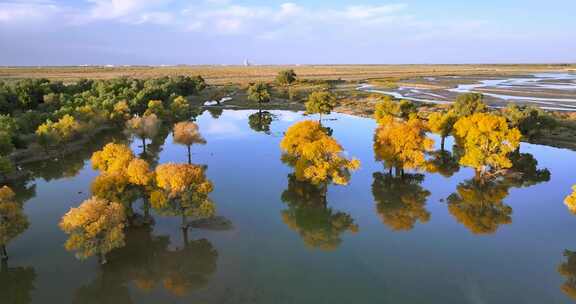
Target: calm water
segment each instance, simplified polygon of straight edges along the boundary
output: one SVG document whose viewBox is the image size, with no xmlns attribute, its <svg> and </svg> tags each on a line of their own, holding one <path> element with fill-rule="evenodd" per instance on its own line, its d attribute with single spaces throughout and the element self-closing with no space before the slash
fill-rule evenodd
<svg viewBox="0 0 576 304">
<path fill-rule="evenodd" d="M 474 177 L 470 169 L 462 168 L 451 177 L 427 173 L 421 182 L 386 189 L 382 164 L 374 160 L 372 141 L 375 124 L 372 120 L 334 114 L 326 124 L 349 154 L 362 160 L 362 168 L 353 174 L 349 186 L 329 186 L 326 208 L 299 205 L 297 190 L 289 186 L 290 169 L 280 161 L 279 143 L 286 128 L 303 117 L 297 113 L 277 111 L 269 133 L 257 133 L 249 127 L 248 116 L 255 111 L 224 111 L 217 120 L 207 112 L 198 118 L 200 130 L 209 143 L 203 146 L 193 146 L 193 163 L 207 165 L 207 174 L 216 187 L 211 196 L 218 206 L 218 213 L 232 221 L 234 229 L 222 231 L 190 230 L 188 246 L 184 247 L 179 218 L 155 216 L 155 226 L 127 231 L 127 246 L 110 253 L 108 265 L 100 266 L 95 258 L 80 262 L 62 247 L 67 237 L 57 226 L 62 215 L 88 198 L 91 180 L 98 176 L 87 160 L 98 144 L 70 157 L 32 168 L 38 177 L 17 193 L 26 200 L 25 209 L 31 227 L 7 247 L 11 256 L 7 270 L 0 274 L 1 304 L 8 294 L 18 299 L 15 303 L 563 303 L 572 301 L 560 288 L 569 279 L 558 272 L 565 250 L 576 250 L 576 219 L 561 202 L 576 180 L 572 166 L 576 161 L 576 152 L 523 143 L 522 152 L 532 154 L 539 162 L 539 168 L 549 168 L 552 180 L 527 187 L 505 186 L 503 203 L 478 214 L 504 214 L 504 219 L 486 222 L 470 217 L 468 222 L 459 220 L 450 212 L 447 198 L 457 191 L 458 185 Z M 174 145 L 169 134 L 162 145 L 162 139 L 154 142 L 159 162 L 186 162 L 186 147 Z M 358 228 L 338 225 L 341 218 L 353 219 Z M 469 221 L 485 223 L 484 228 L 474 228 Z M 139 154 L 138 140 L 131 147 Z M 479 192 L 489 195 L 494 188 Z"/>
</svg>

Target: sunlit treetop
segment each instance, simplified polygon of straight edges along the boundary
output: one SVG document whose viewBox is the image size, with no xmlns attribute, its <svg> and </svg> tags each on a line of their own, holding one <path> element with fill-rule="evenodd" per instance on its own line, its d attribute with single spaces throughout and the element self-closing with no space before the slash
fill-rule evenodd
<svg viewBox="0 0 576 304">
<path fill-rule="evenodd" d="M 153 178 L 153 173 L 150 169 L 148 162 L 140 158 L 136 158 L 131 160 L 127 167 L 126 174 L 130 183 L 136 185 L 142 186 L 146 186 L 150 184 Z"/>
<path fill-rule="evenodd" d="M 174 141 L 180 144 L 189 146 L 195 144 L 205 144 L 206 140 L 202 137 L 199 131 L 198 125 L 193 122 L 180 122 L 174 125 Z"/>
<path fill-rule="evenodd" d="M 109 143 L 100 151 L 95 152 L 92 156 L 91 160 L 93 168 L 106 173 L 113 173 L 124 172 L 130 163 L 135 157 L 133 153 L 129 147 L 123 144 Z"/>
<path fill-rule="evenodd" d="M 410 118 L 407 122 L 398 120 L 390 115 L 387 115 L 380 118 L 380 124 L 376 131 L 374 138 L 374 149 L 377 160 L 381 160 L 385 162 L 386 167 L 392 168 L 409 169 L 420 169 L 425 167 L 426 161 L 425 153 L 433 149 L 434 141 L 426 135 L 425 125 L 417 118 Z"/>
<path fill-rule="evenodd" d="M 176 196 L 183 192 L 193 188 L 195 192 L 205 195 L 212 192 L 213 188 L 212 184 L 205 176 L 204 168 L 196 165 L 167 163 L 160 165 L 156 168 L 156 180 L 158 187 L 167 191 L 170 196 Z"/>
<path fill-rule="evenodd" d="M 575 184 L 572 188 L 573 192 L 566 197 L 564 201 L 564 203 L 573 214 L 576 214 L 576 186 Z"/>
<path fill-rule="evenodd" d="M 66 233 L 70 235 L 65 244 L 66 249 L 70 251 L 76 251 L 76 256 L 81 259 L 84 259 L 94 255 L 99 255 L 102 259 L 105 254 L 116 248 L 120 247 L 124 245 L 124 223 L 126 219 L 124 208 L 121 204 L 108 201 L 97 197 L 93 197 L 83 202 L 78 208 L 73 208 L 63 216 L 59 226 Z"/>
<path fill-rule="evenodd" d="M 509 157 L 509 153 L 515 151 L 520 143 L 521 135 L 518 129 L 510 129 L 505 118 L 493 114 L 483 113 L 478 113 L 470 116 L 459 119 L 454 127 L 457 142 L 464 150 L 464 155 L 459 159 L 462 165 L 474 168 L 483 174 L 489 170 L 498 170 L 512 167 L 512 163 Z"/>
<path fill-rule="evenodd" d="M 334 138 L 327 135 L 325 130 L 318 122 L 307 120 L 295 124 L 288 129 L 280 145 L 285 154 L 283 155 L 284 160 L 294 167 L 296 176 L 300 180 L 306 180 L 316 184 L 320 184 L 328 182 L 332 182 L 339 185 L 343 185 L 347 184 L 349 180 L 350 172 L 359 168 L 360 162 L 355 159 L 349 160 L 342 155 L 343 149 Z"/>
</svg>

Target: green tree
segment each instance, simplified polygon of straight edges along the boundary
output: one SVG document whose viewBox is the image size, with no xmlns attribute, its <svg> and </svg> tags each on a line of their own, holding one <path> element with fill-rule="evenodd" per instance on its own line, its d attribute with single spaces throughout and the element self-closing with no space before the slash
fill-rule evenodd
<svg viewBox="0 0 576 304">
<path fill-rule="evenodd" d="M 270 126 L 272 122 L 274 119 L 274 115 L 271 113 L 267 111 L 259 111 L 255 113 L 254 113 L 249 116 L 249 125 L 251 129 L 257 132 L 262 132 L 268 134 L 270 134 Z"/>
<path fill-rule="evenodd" d="M 545 112 L 538 108 L 530 106 L 520 106 L 510 102 L 502 111 L 503 116 L 506 118 L 511 128 L 517 128 L 521 133 L 523 137 L 529 140 L 533 140 L 542 136 L 542 132 L 553 130 L 557 125 L 556 120 Z"/>
<path fill-rule="evenodd" d="M 176 96 L 172 101 L 170 105 L 170 112 L 172 117 L 177 121 L 183 121 L 188 119 L 191 115 L 191 109 L 190 105 L 188 101 L 185 97 L 180 96 Z"/>
<path fill-rule="evenodd" d="M 374 117 L 378 123 L 382 119 L 388 116 L 392 116 L 406 120 L 413 114 L 416 113 L 416 105 L 409 101 L 405 100 L 396 101 L 390 96 L 381 96 L 375 106 Z"/>
<path fill-rule="evenodd" d="M 247 93 L 247 97 L 250 101 L 257 102 L 260 107 L 262 103 L 265 103 L 270 102 L 271 98 L 268 85 L 265 83 L 261 82 L 257 82 L 258 83 L 251 84 L 248 88 Z"/>
<path fill-rule="evenodd" d="M 328 91 L 317 91 L 310 94 L 307 101 L 305 105 L 307 114 L 319 114 L 319 122 L 321 123 L 323 114 L 327 115 L 331 113 L 331 111 L 335 108 L 337 100 L 335 95 Z"/>
<path fill-rule="evenodd" d="M 461 117 L 469 116 L 477 113 L 481 113 L 486 112 L 488 108 L 483 99 L 483 95 L 479 93 L 465 93 L 457 97 L 455 101 L 452 105 L 451 110 L 456 116 Z"/>
<path fill-rule="evenodd" d="M 285 87 L 287 91 L 290 100 L 291 98 L 292 100 L 291 85 L 296 82 L 297 78 L 297 76 L 294 70 L 290 69 L 288 70 L 284 70 L 279 72 L 276 78 L 276 82 L 280 85 Z"/>
</svg>

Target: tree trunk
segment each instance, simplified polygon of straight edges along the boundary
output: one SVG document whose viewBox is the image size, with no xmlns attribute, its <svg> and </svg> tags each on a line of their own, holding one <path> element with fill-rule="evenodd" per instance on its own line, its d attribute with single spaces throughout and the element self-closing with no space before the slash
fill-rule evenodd
<svg viewBox="0 0 576 304">
<path fill-rule="evenodd" d="M 322 124 L 322 113 L 319 113 L 319 122 L 321 126 Z"/>
<path fill-rule="evenodd" d="M 188 164 L 192 164 L 191 161 L 191 145 L 187 145 L 188 160 Z"/>
<path fill-rule="evenodd" d="M 187 219 L 185 214 L 183 213 L 182 212 L 181 221 L 182 221 L 181 226 L 184 230 L 185 229 L 188 227 L 187 223 Z"/>
<path fill-rule="evenodd" d="M 441 138 L 441 151 L 444 152 L 445 150 L 445 138 L 443 135 Z"/>
<path fill-rule="evenodd" d="M 143 155 L 144 154 L 145 156 L 146 152 L 146 141 L 145 137 L 142 137 Z"/>
<path fill-rule="evenodd" d="M 188 234 L 188 228 L 186 227 L 187 228 L 182 228 L 183 240 L 184 245 L 185 247 L 188 246 L 189 241 Z"/>
<path fill-rule="evenodd" d="M 8 259 L 8 255 L 7 251 L 6 246 L 7 245 L 3 244 L 1 246 L 1 252 L 0 256 L 2 260 L 6 260 Z"/>
<path fill-rule="evenodd" d="M 105 265 L 107 263 L 106 254 L 102 252 L 100 252 L 99 257 L 99 261 L 101 265 Z"/>
<path fill-rule="evenodd" d="M 7 260 L 4 259 L 0 261 L 0 272 L 7 272 L 8 270 L 8 265 Z"/>
<path fill-rule="evenodd" d="M 145 196 L 143 199 L 144 211 L 144 215 L 147 221 L 150 217 L 150 204 L 147 198 Z"/>
</svg>

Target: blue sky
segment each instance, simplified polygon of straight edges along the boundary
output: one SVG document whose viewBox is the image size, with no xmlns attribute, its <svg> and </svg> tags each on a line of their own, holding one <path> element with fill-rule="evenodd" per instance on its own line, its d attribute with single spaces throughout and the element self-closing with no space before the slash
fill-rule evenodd
<svg viewBox="0 0 576 304">
<path fill-rule="evenodd" d="M 523 63 L 576 62 L 576 1 L 572 0 L 507 0 L 495 1 L 409 0 L 387 1 L 363 0 L 355 1 L 237 0 L 0 0 L 0 65 L 151 64 L 240 64 L 246 58 L 258 64 L 325 64 L 474 63 Z"/>
</svg>

